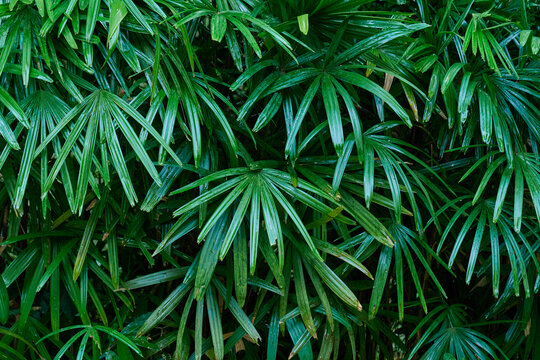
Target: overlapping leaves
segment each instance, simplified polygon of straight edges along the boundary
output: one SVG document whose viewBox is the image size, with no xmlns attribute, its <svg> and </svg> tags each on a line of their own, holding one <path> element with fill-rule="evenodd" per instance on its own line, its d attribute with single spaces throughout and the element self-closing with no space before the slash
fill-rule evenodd
<svg viewBox="0 0 540 360">
<path fill-rule="evenodd" d="M 540 198 L 538 145 L 540 134 L 537 10 L 531 2 L 425 1 L 410 2 L 338 1 L 151 0 L 11 1 L 0 4 L 0 185 L 0 358 L 196 358 L 366 358 L 481 359 L 538 357 L 539 228 Z"/>
</svg>

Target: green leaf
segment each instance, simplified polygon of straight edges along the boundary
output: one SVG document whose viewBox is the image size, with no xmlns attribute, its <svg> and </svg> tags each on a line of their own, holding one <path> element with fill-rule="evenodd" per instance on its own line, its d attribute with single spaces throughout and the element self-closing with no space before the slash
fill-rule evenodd
<svg viewBox="0 0 540 360">
<path fill-rule="evenodd" d="M 252 195 L 254 186 L 251 180 L 241 199 L 238 204 L 238 205 L 228 229 L 222 244 L 220 252 L 220 260 L 223 260 L 227 253 L 233 241 L 236 237 L 240 227 L 243 219 L 247 211 Z M 218 213 L 217 209 L 214 214 Z M 240 186 L 235 189 L 236 191 Z M 207 222 L 210 223 L 211 219 Z M 236 250 L 235 253 L 236 256 Z"/>
<path fill-rule="evenodd" d="M 302 221 L 295 210 L 292 206 L 278 189 L 271 183 L 267 181 L 267 186 L 270 191 L 290 217 L 297 227 L 298 231 L 299 231 L 306 242 L 308 246 L 315 256 L 322 259 L 319 254 L 311 237 Z"/>
<path fill-rule="evenodd" d="M 332 82 L 330 75 L 324 75 L 322 78 L 321 90 L 322 90 L 323 99 L 331 135 L 334 146 L 339 157 L 343 155 L 343 145 L 344 141 L 343 136 L 343 130 L 337 94 Z"/>
<path fill-rule="evenodd" d="M 281 93 L 275 93 L 271 98 L 263 110 L 259 115 L 255 124 L 253 127 L 253 131 L 256 132 L 260 131 L 264 127 L 270 122 L 277 112 L 281 106 L 282 102 L 282 97 Z"/>
<path fill-rule="evenodd" d="M 272 313 L 272 316 L 270 322 L 268 338 L 267 351 L 267 360 L 275 360 L 277 357 L 277 353 L 279 334 L 279 315 L 278 310 L 276 307 Z"/>
<path fill-rule="evenodd" d="M 187 294 L 193 285 L 189 283 L 183 283 L 170 293 L 167 297 L 152 313 L 144 323 L 137 333 L 137 337 L 141 336 L 149 331 L 156 326 L 172 312 Z"/>
<path fill-rule="evenodd" d="M 303 121 L 314 98 L 319 88 L 323 76 L 319 74 L 311 84 L 307 90 L 304 96 L 296 114 L 293 122 L 293 126 L 289 132 L 287 138 L 287 142 L 285 146 L 285 153 L 286 157 L 290 155 L 292 148 L 296 141 L 296 137 Z"/>
<path fill-rule="evenodd" d="M 206 299 L 208 316 L 214 349 L 214 353 L 217 360 L 223 359 L 224 355 L 223 342 L 223 334 L 221 321 L 220 312 L 217 299 L 214 293 L 213 287 L 210 287 L 207 292 Z"/>
<path fill-rule="evenodd" d="M 240 32 L 259 58 L 260 58 L 262 57 L 262 53 L 260 48 L 256 40 L 253 36 L 248 28 L 239 20 L 236 17 L 232 16 L 227 16 L 226 19 L 234 25 Z"/>
<path fill-rule="evenodd" d="M 80 274 L 85 261 L 87 257 L 88 250 L 94 234 L 95 229 L 107 202 L 108 195 L 107 191 L 94 207 L 90 213 L 90 217 L 85 227 L 81 242 L 73 268 L 73 280 L 77 280 Z"/>
<path fill-rule="evenodd" d="M 250 251 L 249 260 L 250 273 L 252 276 L 255 272 L 256 268 L 257 251 L 259 242 L 259 232 L 261 220 L 260 214 L 261 208 L 261 199 L 260 182 L 258 177 L 257 179 L 253 181 L 253 190 L 251 202 L 250 215 L 250 223 L 249 221 L 250 234 L 249 247 Z"/>
<path fill-rule="evenodd" d="M 123 0 L 124 3 L 127 8 L 131 14 L 137 21 L 140 25 L 142 25 L 145 29 L 150 35 L 154 35 L 154 32 L 149 22 L 148 21 L 149 17 L 142 14 L 136 4 L 131 0 Z"/>
<path fill-rule="evenodd" d="M 234 269 L 235 291 L 236 298 L 240 307 L 244 306 L 247 294 L 248 274 L 247 245 L 246 237 L 244 231 L 242 231 L 234 238 Z"/>
<path fill-rule="evenodd" d="M 503 207 L 506 194 L 514 169 L 507 167 L 504 171 L 502 175 L 501 180 L 497 194 L 494 210 L 493 222 L 497 222 L 497 221 L 501 215 Z"/>
<path fill-rule="evenodd" d="M 309 30 L 309 14 L 305 14 L 297 16 L 297 19 L 300 31 L 305 35 L 307 35 Z"/>
<path fill-rule="evenodd" d="M 9 294 L 8 294 L 6 286 L 2 277 L 0 277 L 0 323 L 5 325 L 9 317 Z"/>
<path fill-rule="evenodd" d="M 100 5 L 101 1 L 99 0 L 88 0 L 88 9 L 86 21 L 86 41 L 90 41 L 90 39 L 94 31 L 99 13 Z"/>
<path fill-rule="evenodd" d="M 211 229 L 205 241 L 202 249 L 200 253 L 200 260 L 198 264 L 197 269 L 194 288 L 195 290 L 194 296 L 199 303 L 203 298 L 213 276 L 214 270 L 218 261 L 219 250 L 221 246 L 221 242 L 224 225 L 227 220 L 227 216 L 223 215 L 217 220 L 219 220 Z"/>
<path fill-rule="evenodd" d="M 229 309 L 234 317 L 250 337 L 254 341 L 256 342 L 262 338 L 257 331 L 253 324 L 235 300 L 231 299 L 229 303 Z M 218 281 L 214 279 L 213 283 L 216 288 L 221 296 L 224 297 L 226 294 L 226 290 L 224 286 Z"/>
<path fill-rule="evenodd" d="M 342 260 L 347 263 L 356 268 L 366 275 L 370 278 L 373 279 L 372 275 L 366 267 L 359 261 L 348 253 L 329 243 L 321 241 L 316 241 L 317 248 L 324 252 L 329 254 Z"/>
<path fill-rule="evenodd" d="M 29 127 L 28 120 L 24 112 L 17 102 L 15 101 L 3 87 L 0 87 L 0 103 L 4 104 L 9 110 L 25 127 Z M 3 131 L 1 136 L 6 136 Z"/>
<path fill-rule="evenodd" d="M 308 332 L 315 338 L 317 338 L 316 328 L 311 314 L 310 305 L 305 283 L 302 262 L 300 254 L 296 253 L 294 257 L 293 263 L 294 281 L 296 293 L 296 297 L 301 316 L 306 327 Z"/>
<path fill-rule="evenodd" d="M 419 23 L 420 24 L 412 24 L 403 29 L 396 28 L 383 31 L 379 31 L 376 35 L 371 36 L 358 42 L 344 51 L 334 58 L 331 62 L 332 65 L 340 65 L 347 61 L 357 57 L 363 53 L 379 47 L 391 41 L 410 34 L 416 31 L 423 30 L 431 25 Z"/>
<path fill-rule="evenodd" d="M 108 33 L 107 38 L 107 47 L 109 51 L 114 50 L 119 39 L 120 33 L 120 26 L 122 21 L 128 13 L 127 9 L 123 1 L 119 0 L 114 0 L 110 6 L 110 16 Z"/>
<path fill-rule="evenodd" d="M 111 336 L 123 344 L 131 348 L 137 354 L 142 357 L 142 353 L 138 346 L 130 339 L 121 333 L 113 329 L 103 326 L 99 325 L 95 325 L 94 328 L 105 333 Z"/>
<path fill-rule="evenodd" d="M 451 66 L 448 69 L 442 81 L 441 86 L 441 93 L 445 94 L 446 92 L 452 84 L 453 80 L 454 80 L 458 73 L 465 65 L 464 63 L 456 63 Z"/>
<path fill-rule="evenodd" d="M 369 307 L 369 314 L 370 318 L 374 318 L 378 311 L 381 302 L 387 279 L 392 259 L 392 249 L 388 247 L 383 247 L 380 252 L 378 264 L 375 278 L 370 302 Z"/>
<path fill-rule="evenodd" d="M 490 143 L 493 125 L 492 104 L 491 100 L 488 94 L 484 90 L 479 90 L 478 93 L 479 102 L 480 120 L 480 127 L 483 141 L 486 143 Z"/>
<path fill-rule="evenodd" d="M 212 16 L 211 25 L 211 36 L 213 41 L 221 42 L 223 38 L 225 35 L 227 27 L 227 21 L 225 16 L 219 13 Z"/>
<path fill-rule="evenodd" d="M 295 244 L 305 257 L 308 262 L 315 270 L 319 275 L 325 285 L 346 304 L 360 311 L 363 308 L 357 298 L 347 285 L 321 260 L 306 249 L 298 243 L 294 242 Z"/>
<path fill-rule="evenodd" d="M 22 62 L 21 60 L 23 83 L 26 88 L 29 83 L 31 66 L 32 58 L 32 38 L 31 27 L 28 22 L 24 27 L 22 35 Z"/>
<path fill-rule="evenodd" d="M 9 125 L 1 114 L 0 115 L 0 133 L 6 142 L 15 150 L 20 150 L 20 146 L 17 141 L 17 139 L 15 135 L 11 129 Z"/>
<path fill-rule="evenodd" d="M 365 77 L 359 74 L 348 71 L 340 70 L 336 70 L 334 73 L 337 78 L 344 82 L 349 83 L 356 86 L 361 88 L 373 94 L 378 97 L 391 107 L 402 120 L 410 127 L 413 126 L 409 116 L 403 108 L 396 99 L 385 90 L 381 87 Z"/>
</svg>

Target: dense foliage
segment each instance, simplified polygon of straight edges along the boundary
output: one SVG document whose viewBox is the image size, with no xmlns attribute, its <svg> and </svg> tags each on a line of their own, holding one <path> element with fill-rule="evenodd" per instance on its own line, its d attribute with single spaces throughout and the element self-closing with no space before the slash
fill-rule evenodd
<svg viewBox="0 0 540 360">
<path fill-rule="evenodd" d="M 540 359 L 540 226 L 540 71 L 537 2 L 522 1 L 215 0 L 0 0 L 0 359 L 283 359 L 295 356 L 301 359 Z"/>
</svg>

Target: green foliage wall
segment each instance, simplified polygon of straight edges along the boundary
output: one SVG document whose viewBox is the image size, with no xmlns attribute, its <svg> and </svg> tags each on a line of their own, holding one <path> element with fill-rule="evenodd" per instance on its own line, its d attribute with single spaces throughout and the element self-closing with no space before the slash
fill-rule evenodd
<svg viewBox="0 0 540 360">
<path fill-rule="evenodd" d="M 538 4 L 532 1 L 207 0 L 0 0 L 0 359 L 302 359 L 540 359 L 539 297 L 540 199 L 540 80 Z"/>
</svg>

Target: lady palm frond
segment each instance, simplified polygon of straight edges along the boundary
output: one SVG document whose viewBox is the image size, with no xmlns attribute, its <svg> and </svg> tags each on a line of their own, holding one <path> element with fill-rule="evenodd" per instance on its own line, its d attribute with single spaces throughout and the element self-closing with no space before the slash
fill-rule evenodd
<svg viewBox="0 0 540 360">
<path fill-rule="evenodd" d="M 310 359 L 525 359 L 538 357 L 538 313 L 540 228 L 539 93 L 537 7 L 526 1 L 488 2 L 454 1 L 380 2 L 368 1 L 134 0 L 10 0 L 0 4 L 0 359 L 106 358 L 183 359 L 291 358 Z"/>
</svg>

